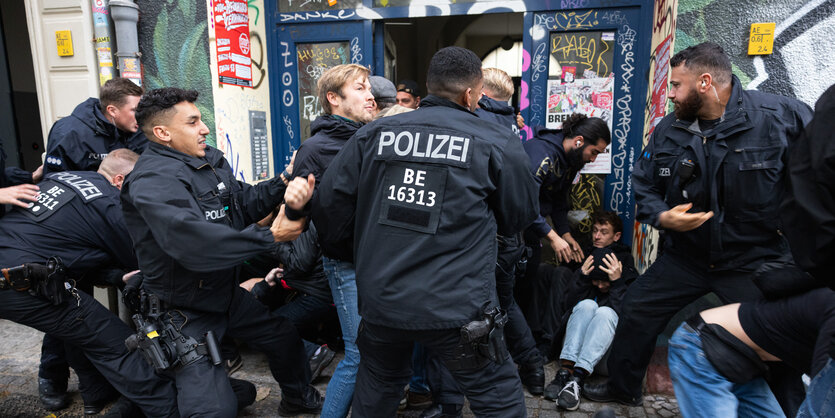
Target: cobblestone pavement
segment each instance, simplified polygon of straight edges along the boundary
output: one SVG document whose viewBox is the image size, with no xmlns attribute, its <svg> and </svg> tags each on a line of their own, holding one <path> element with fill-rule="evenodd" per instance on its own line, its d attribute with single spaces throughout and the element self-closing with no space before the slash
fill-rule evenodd
<svg viewBox="0 0 835 418">
<path fill-rule="evenodd" d="M 77 378 L 72 374 L 69 389 L 72 399 L 71 407 L 53 414 L 41 408 L 37 395 L 37 372 L 42 334 L 33 329 L 0 319 L 0 417 L 83 417 L 82 404 L 77 388 Z M 529 417 L 552 417 L 583 418 L 592 417 L 595 412 L 605 407 L 613 408 L 616 416 L 631 418 L 671 417 L 680 416 L 675 397 L 660 395 L 644 395 L 644 407 L 627 407 L 619 405 L 591 402 L 583 399 L 579 409 L 572 412 L 558 411 L 555 402 L 525 394 Z M 264 417 L 275 417 L 280 399 L 280 390 L 268 370 L 266 358 L 259 353 L 244 349 L 243 353 L 244 365 L 233 377 L 251 381 L 258 387 L 258 393 L 255 404 L 243 410 L 239 416 Z M 327 382 L 342 355 L 338 354 L 334 361 L 327 367 L 314 385 L 324 394 Z M 546 376 L 549 381 L 555 376 L 556 364 L 551 362 L 546 368 Z M 399 416 L 413 418 L 419 417 L 420 411 L 405 410 Z M 474 417 L 469 409 L 465 409 L 464 417 Z"/>
</svg>

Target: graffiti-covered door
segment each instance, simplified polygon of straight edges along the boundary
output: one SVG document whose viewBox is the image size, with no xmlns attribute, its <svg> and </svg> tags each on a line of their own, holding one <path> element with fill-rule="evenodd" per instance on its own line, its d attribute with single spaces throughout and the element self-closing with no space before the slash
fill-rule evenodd
<svg viewBox="0 0 835 418">
<path fill-rule="evenodd" d="M 569 115 L 576 112 L 601 118 L 608 123 L 613 138 L 608 153 L 600 154 L 594 163 L 587 164 L 572 188 L 570 218 L 579 221 L 576 232 L 588 240 L 591 229 L 590 214 L 598 210 L 611 210 L 620 214 L 624 221 L 624 243 L 631 243 L 634 206 L 630 180 L 633 163 L 640 151 L 643 120 L 640 116 L 647 82 L 644 78 L 636 75 L 645 74 L 648 68 L 649 33 L 640 33 L 640 22 L 648 12 L 638 7 L 611 8 L 526 13 L 524 70 L 522 92 L 528 91 L 529 103 L 522 103 L 527 111 L 527 139 L 533 135 L 530 126 L 544 126 L 558 130 Z"/>
<path fill-rule="evenodd" d="M 273 126 L 278 135 L 274 135 L 276 167 L 282 167 L 288 163 L 292 154 L 310 135 L 310 123 L 318 116 L 322 114 L 322 106 L 318 97 L 317 82 L 326 69 L 342 64 L 355 63 L 369 67 L 372 61 L 371 37 L 371 21 L 355 21 L 338 23 L 312 23 L 301 25 L 277 25 L 274 49 L 277 59 L 273 61 L 278 68 L 271 71 L 274 108 L 280 109 L 280 116 Z"/>
</svg>

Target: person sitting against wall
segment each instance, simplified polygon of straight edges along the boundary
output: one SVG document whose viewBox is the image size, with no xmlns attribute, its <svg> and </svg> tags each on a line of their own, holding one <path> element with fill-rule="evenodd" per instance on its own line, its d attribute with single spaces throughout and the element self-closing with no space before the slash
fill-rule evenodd
<svg viewBox="0 0 835 418">
<path fill-rule="evenodd" d="M 565 306 L 574 308 L 563 315 L 563 324 L 567 321 L 564 343 L 559 357 L 560 367 L 555 378 L 547 387 L 544 394 L 546 399 L 557 400 L 559 407 L 568 410 L 576 410 L 579 406 L 581 389 L 585 378 L 589 376 L 608 350 L 614 337 L 623 298 L 627 287 L 637 276 L 630 247 L 620 242 L 623 228 L 622 221 L 616 213 L 603 210 L 592 215 L 592 226 L 593 249 L 582 265 L 574 274 L 568 287 Z"/>
</svg>

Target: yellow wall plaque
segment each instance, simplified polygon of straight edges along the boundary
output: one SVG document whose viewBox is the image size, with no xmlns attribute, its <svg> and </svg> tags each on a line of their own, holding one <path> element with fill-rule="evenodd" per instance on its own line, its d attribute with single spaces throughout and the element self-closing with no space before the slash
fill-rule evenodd
<svg viewBox="0 0 835 418">
<path fill-rule="evenodd" d="M 773 53 L 774 36 L 776 24 L 773 22 L 768 23 L 755 23 L 751 24 L 748 52 L 749 55 L 765 55 Z"/>
<path fill-rule="evenodd" d="M 57 51 L 59 56 L 74 56 L 72 41 L 72 36 L 70 30 L 64 30 L 62 31 L 56 31 L 56 41 Z"/>
</svg>

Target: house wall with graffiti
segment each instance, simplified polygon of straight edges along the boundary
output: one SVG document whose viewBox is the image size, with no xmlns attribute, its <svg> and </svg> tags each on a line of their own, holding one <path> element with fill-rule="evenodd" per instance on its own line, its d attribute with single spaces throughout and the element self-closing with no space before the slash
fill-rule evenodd
<svg viewBox="0 0 835 418">
<path fill-rule="evenodd" d="M 712 41 L 722 45 L 731 58 L 734 72 L 748 89 L 753 89 L 797 98 L 812 106 L 823 91 L 833 83 L 832 75 L 835 71 L 835 62 L 832 58 L 832 44 L 831 39 L 835 38 L 835 0 L 766 0 L 754 2 L 739 0 L 679 0 L 675 47 L 676 51 L 704 41 Z M 772 22 L 776 23 L 773 55 L 748 56 L 747 49 L 751 23 Z"/>
<path fill-rule="evenodd" d="M 208 18 L 208 29 L 212 86 L 214 101 L 215 125 L 217 136 L 217 148 L 224 153 L 237 178 L 242 181 L 255 181 L 273 177 L 274 169 L 272 165 L 272 136 L 270 122 L 272 115 L 270 107 L 269 84 L 267 68 L 266 31 L 266 19 L 263 13 L 265 0 L 248 0 L 249 36 L 249 53 L 251 60 L 252 88 L 218 83 L 218 71 L 215 30 L 216 20 Z M 213 0 L 207 0 L 208 15 L 212 17 Z M 263 162 L 256 171 L 252 160 L 259 160 Z M 265 136 L 262 141 L 253 141 L 252 136 Z M 260 121 L 265 122 L 262 126 Z"/>
<path fill-rule="evenodd" d="M 201 112 L 203 120 L 212 132 L 206 141 L 211 145 L 215 145 L 213 95 L 209 56 L 207 9 L 202 2 L 166 0 L 136 0 L 141 12 L 138 27 L 139 44 L 142 58 L 144 86 L 146 90 L 164 87 L 177 87 L 196 90 L 200 93 L 196 104 Z"/>
</svg>

